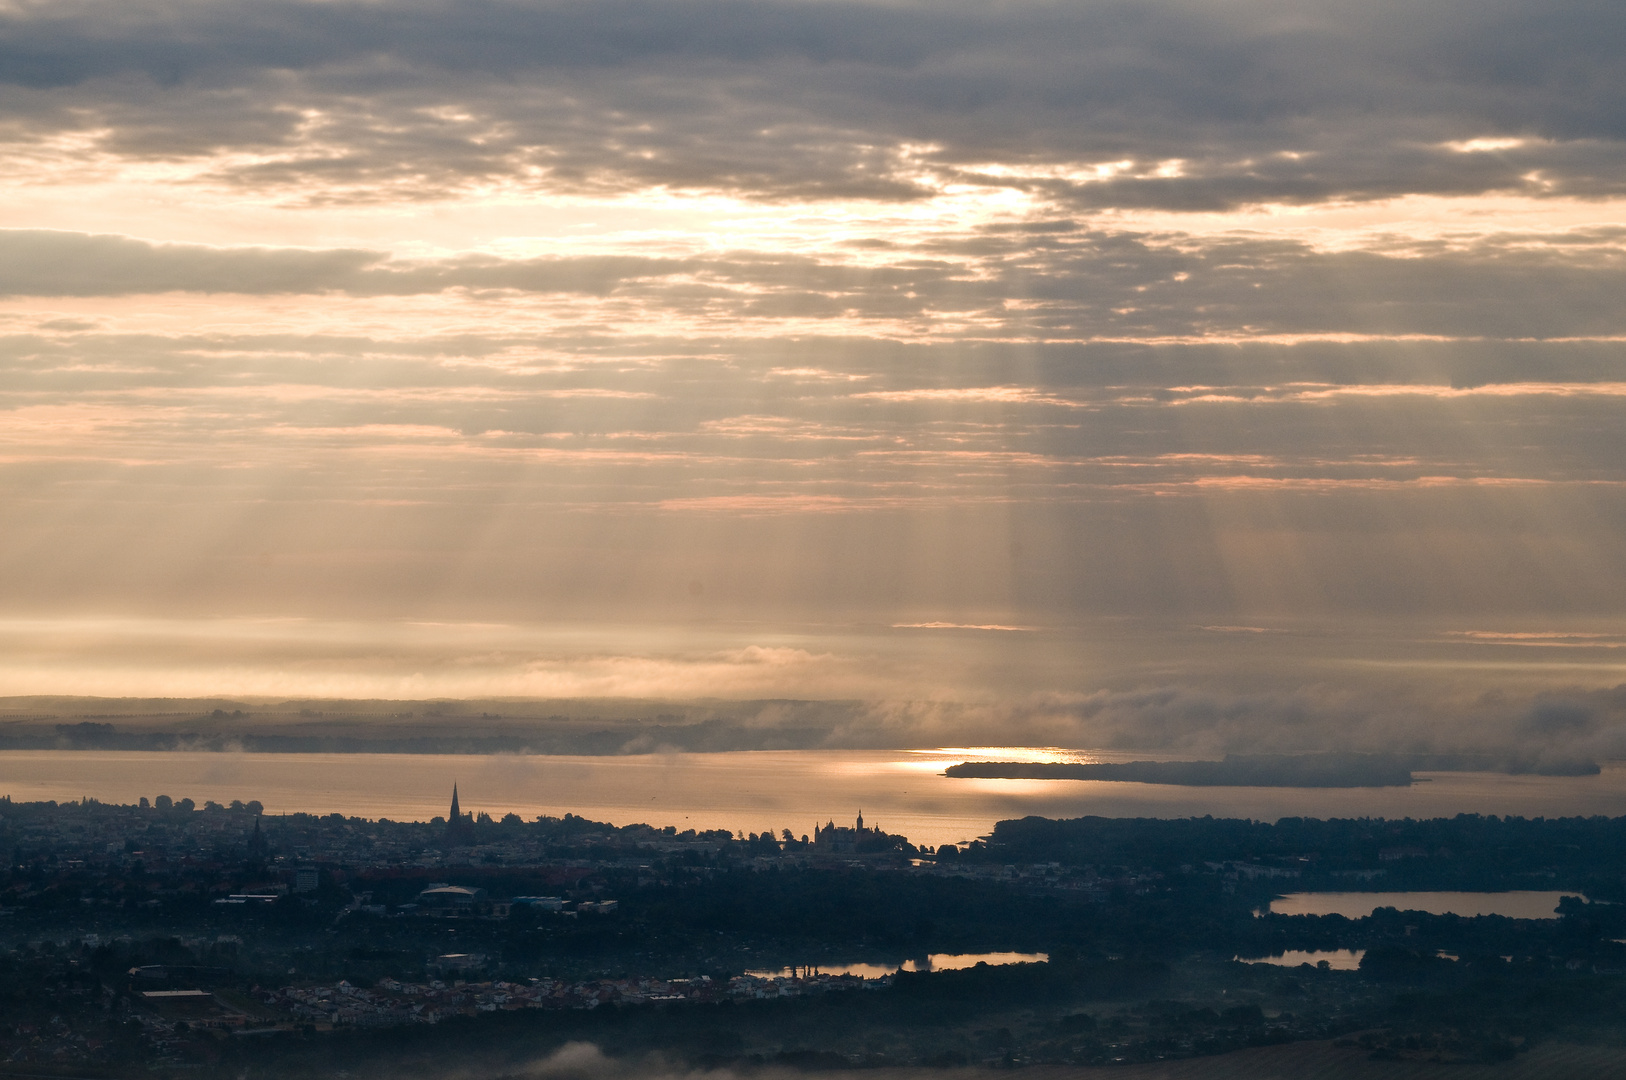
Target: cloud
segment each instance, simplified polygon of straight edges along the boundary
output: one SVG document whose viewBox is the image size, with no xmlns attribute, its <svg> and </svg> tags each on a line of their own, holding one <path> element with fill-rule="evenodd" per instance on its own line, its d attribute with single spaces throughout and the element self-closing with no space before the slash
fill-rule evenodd
<svg viewBox="0 0 1626 1080">
<path fill-rule="evenodd" d="M 822 685 L 1027 692 L 1005 640 L 1080 671 L 1112 635 L 1070 652 L 1044 633 L 1099 617 L 1266 629 L 1279 617 L 1380 620 L 1397 635 L 1432 618 L 1474 627 L 1611 615 L 1626 601 L 1620 347 L 1626 339 L 1621 13 L 1601 0 L 1343 4 L 1313 0 L 1119 0 L 1090 4 L 811 0 L 403 0 L 61 0 L 0 10 L 0 202 L 0 301 L 0 610 L 564 620 L 693 628 L 738 620 L 764 632 L 702 647 L 529 653 L 480 676 L 536 691 L 765 692 Z M 1103 699 L 1093 718 L 1191 741 L 1206 723 L 1249 743 L 1248 708 L 1288 731 L 1295 706 L 1387 732 L 1390 712 L 1311 693 L 1225 692 L 1179 672 L 1144 682 L 1174 695 Z M 878 676 L 840 650 L 775 637 L 807 624 L 881 627 L 921 649 Z M 1521 642 L 1518 663 L 1599 663 L 1583 640 Z M 1582 740 L 1605 730 L 1536 716 L 1496 721 L 1529 739 Z M 438 677 L 478 691 L 477 664 L 445 669 L 402 664 L 376 676 L 379 687 Z M 1181 630 L 1117 657 L 1125 670 L 1163 670 Z M 928 632 L 947 627 L 1039 627 L 1024 633 Z M 203 664 L 188 685 L 238 674 Z M 293 678 L 346 684 L 339 668 Z"/>
<path fill-rule="evenodd" d="M 1603 0 L 1412 5 L 1150 0 L 1092 5 L 708 0 L 515 3 L 221 2 L 99 4 L 81 1 L 12 7 L 0 20 L 0 71 L 14 145 L 30 145 L 70 131 L 116 159 L 200 160 L 217 183 L 248 188 L 305 187 L 316 198 L 432 197 L 490 181 L 563 190 L 705 189 L 765 198 L 921 199 L 954 182 L 1013 187 L 1079 206 L 1202 209 L 1244 204 L 1506 191 L 1595 196 L 1621 191 L 1619 14 Z"/>
<path fill-rule="evenodd" d="M 159 244 L 122 236 L 14 229 L 0 231 L 0 296 L 112 296 L 172 292 L 273 294 L 340 292 L 356 295 L 408 295 L 438 292 L 449 288 L 522 290 L 536 292 L 603 293 L 634 277 L 675 273 L 683 264 L 671 259 L 595 257 L 517 260 L 470 256 L 404 266 L 390 261 L 386 253 L 349 249 L 314 250 L 254 247 L 223 248 L 197 244 Z"/>
<path fill-rule="evenodd" d="M 863 392 L 852 395 L 855 399 L 870 399 L 889 402 L 1030 404 L 1035 403 L 1071 407 L 1079 403 L 1045 394 L 1031 387 L 993 386 L 989 387 L 955 387 Z"/>
<path fill-rule="evenodd" d="M 0 230 L 0 295 L 59 296 L 98 296 L 175 291 L 271 293 L 314 292 L 337 287 L 382 258 L 374 253 L 347 250 L 307 251 L 288 249 L 219 249 L 198 245 L 158 245 L 118 236 L 102 236 L 35 230 Z"/>
<path fill-rule="evenodd" d="M 966 624 L 938 621 L 917 623 L 903 623 L 893 624 L 893 629 L 933 629 L 1020 632 L 1035 632 L 1037 627 L 994 624 Z"/>
<path fill-rule="evenodd" d="M 677 258 L 605 253 L 518 258 L 478 253 L 406 260 L 380 251 L 159 244 L 127 237 L 38 230 L 0 230 L 0 296 L 83 297 L 186 292 L 215 295 L 335 294 L 366 299 L 488 292 L 574 298 L 560 317 L 668 318 L 686 330 L 730 335 L 792 332 L 864 333 L 932 341 L 961 337 L 1088 344 L 1234 344 L 1252 341 L 1515 341 L 1626 340 L 1626 317 L 1613 299 L 1626 289 L 1625 236 L 1596 230 L 1490 235 L 1449 245 L 1410 244 L 1390 250 L 1322 251 L 1298 240 L 1230 235 L 1216 238 L 1106 231 L 1074 226 L 1037 236 L 990 229 L 926 244 L 935 257 L 879 266 L 852 264 L 833 254 L 816 256 L 745 249 Z M 1074 404 L 1041 386 L 986 385 L 851 387 L 856 400 Z M 576 297 L 623 305 L 594 310 Z"/>
</svg>

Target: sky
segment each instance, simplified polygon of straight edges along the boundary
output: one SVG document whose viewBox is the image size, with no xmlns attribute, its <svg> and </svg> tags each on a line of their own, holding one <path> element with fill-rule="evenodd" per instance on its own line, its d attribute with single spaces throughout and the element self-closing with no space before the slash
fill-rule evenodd
<svg viewBox="0 0 1626 1080">
<path fill-rule="evenodd" d="M 737 0 L 0 0 L 0 694 L 839 698 L 966 711 L 1032 737 L 1215 745 L 1563 742 L 1626 755 L 1611 688 L 1626 682 L 1626 11 L 1604 0 L 962 2 Z"/>
</svg>

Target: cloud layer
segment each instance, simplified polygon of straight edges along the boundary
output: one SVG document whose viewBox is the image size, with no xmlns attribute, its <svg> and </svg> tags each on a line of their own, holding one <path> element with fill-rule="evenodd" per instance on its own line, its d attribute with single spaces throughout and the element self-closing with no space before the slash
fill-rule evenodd
<svg viewBox="0 0 1626 1080">
<path fill-rule="evenodd" d="M 1238 690 L 1224 661 L 1191 660 L 1190 626 L 1291 629 L 1303 656 L 1336 669 L 1347 626 L 1370 619 L 1389 635 L 1608 633 L 1626 596 L 1625 190 L 1626 16 L 1604 2 L 967 4 L 830 0 L 498 3 L 64 2 L 0 4 L 0 614 L 66 626 L 78 617 L 327 619 L 371 641 L 403 619 L 660 633 L 648 648 L 435 647 L 432 678 L 472 693 L 930 697 L 1027 693 L 1097 701 L 1100 738 L 1226 730 L 1228 711 L 1156 702 L 1243 701 L 1264 721 L 1219 741 L 1240 746 L 1290 728 L 1294 708 L 1401 735 L 1385 705 L 1345 709 L 1302 664 Z M 121 636 L 110 668 L 71 648 L 42 669 L 77 685 L 236 690 L 386 693 L 414 664 L 300 666 L 288 682 L 269 658 L 193 665 L 180 637 L 151 652 Z M 1465 713 L 1456 678 L 1477 663 L 1513 695 L 1590 694 L 1619 682 L 1613 653 L 1482 641 L 1428 675 L 1385 655 L 1356 682 L 1363 702 L 1433 679 L 1414 699 L 1452 730 Z M 1133 648 L 1114 648 L 1114 619 L 1134 622 Z M 1525 731 L 1510 705 L 1498 732 Z"/>
<path fill-rule="evenodd" d="M 108 156 L 136 160 L 238 155 L 209 171 L 218 182 L 250 187 L 318 185 L 357 197 L 426 197 L 484 182 L 623 190 L 655 185 L 776 196 L 920 199 L 942 181 L 1008 185 L 1083 206 L 1194 208 L 1431 193 L 1615 194 L 1620 188 L 1622 67 L 1618 11 L 1603 1 L 1406 4 L 1123 2 L 1086 5 L 616 0 L 527 4 L 481 3 L 98 3 L 16 4 L 4 15 L 0 64 L 13 137 L 23 145 L 69 131 Z"/>
</svg>

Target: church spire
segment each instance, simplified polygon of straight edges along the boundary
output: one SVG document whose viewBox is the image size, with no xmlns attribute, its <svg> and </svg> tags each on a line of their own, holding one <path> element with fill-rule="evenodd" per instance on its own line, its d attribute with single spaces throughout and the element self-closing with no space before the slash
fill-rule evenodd
<svg viewBox="0 0 1626 1080">
<path fill-rule="evenodd" d="M 248 850 L 251 858 L 262 858 L 266 853 L 266 843 L 261 830 L 260 815 L 256 814 L 254 818 L 254 828 L 248 844 Z"/>
<path fill-rule="evenodd" d="M 469 835 L 472 830 L 472 815 L 466 816 L 461 812 L 457 787 L 455 781 L 446 827 L 447 842 L 456 845 L 469 843 Z"/>
</svg>

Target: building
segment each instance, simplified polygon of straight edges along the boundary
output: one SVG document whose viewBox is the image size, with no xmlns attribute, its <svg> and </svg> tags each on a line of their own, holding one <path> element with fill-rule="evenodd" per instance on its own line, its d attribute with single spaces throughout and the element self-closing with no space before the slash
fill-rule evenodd
<svg viewBox="0 0 1626 1080">
<path fill-rule="evenodd" d="M 419 893 L 417 899 L 417 910 L 421 914 L 445 917 L 464 917 L 479 916 L 505 918 L 511 913 L 512 900 L 492 900 L 483 888 L 436 883 Z"/>
<path fill-rule="evenodd" d="M 471 910 L 487 900 L 487 892 L 483 888 L 436 883 L 419 892 L 417 899 L 420 909 L 449 908 Z"/>
<path fill-rule="evenodd" d="M 558 897 L 517 896 L 511 899 L 511 904 L 528 906 L 533 910 L 543 912 L 559 912 L 563 910 L 564 900 Z"/>
<path fill-rule="evenodd" d="M 248 852 L 250 860 L 254 862 L 264 862 L 269 853 L 268 845 L 261 830 L 260 814 L 255 814 L 254 819 L 254 827 L 248 845 Z"/>
<path fill-rule="evenodd" d="M 483 954 L 475 953 L 471 954 L 458 953 L 440 955 L 430 960 L 427 965 L 429 972 L 437 974 L 461 974 L 476 970 L 484 965 L 486 958 Z"/>
<path fill-rule="evenodd" d="M 240 1028 L 246 1025 L 247 1016 L 239 1009 L 220 1000 L 211 992 L 199 989 L 172 989 L 168 990 L 146 990 L 140 992 L 140 1004 L 163 1019 L 173 1022 L 184 1021 L 193 1027 L 214 1028 Z"/>
<path fill-rule="evenodd" d="M 472 841 L 473 823 L 472 813 L 466 816 L 461 812 L 457 787 L 455 781 L 446 826 L 445 841 L 450 845 L 466 845 Z"/>
<path fill-rule="evenodd" d="M 831 853 L 846 853 L 864 850 L 884 850 L 892 846 L 890 838 L 876 826 L 867 829 L 860 809 L 854 827 L 836 826 L 832 820 L 824 826 L 814 826 L 813 845 L 816 850 Z"/>
</svg>

